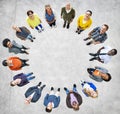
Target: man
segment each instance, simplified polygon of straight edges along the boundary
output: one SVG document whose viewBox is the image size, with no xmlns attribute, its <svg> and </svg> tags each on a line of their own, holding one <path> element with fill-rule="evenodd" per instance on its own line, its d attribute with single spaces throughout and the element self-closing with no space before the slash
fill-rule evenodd
<svg viewBox="0 0 120 114">
<path fill-rule="evenodd" d="M 60 100 L 60 94 L 59 96 L 60 92 L 60 88 L 59 87 L 56 93 L 54 93 L 54 89 L 52 86 L 51 89 L 50 93 L 45 96 L 44 101 L 44 106 L 46 106 L 46 112 L 51 112 L 53 108 L 57 108 L 59 106 Z"/>
<path fill-rule="evenodd" d="M 117 50 L 116 49 L 112 49 L 112 48 L 108 46 L 105 46 L 101 48 L 96 52 L 98 53 L 92 54 L 94 53 L 90 53 L 88 54 L 94 57 L 89 60 L 89 61 L 98 60 L 99 62 L 107 64 L 111 59 L 112 57 L 113 56 L 117 54 Z"/>
<path fill-rule="evenodd" d="M 18 27 L 15 25 L 11 27 L 14 28 L 12 29 L 16 31 L 16 36 L 22 40 L 26 40 L 27 39 L 31 41 L 32 42 L 34 41 L 32 40 L 36 38 L 32 36 L 30 31 L 25 27 L 24 26 L 22 27 Z"/>
<path fill-rule="evenodd" d="M 18 57 L 10 57 L 6 60 L 3 60 L 2 64 L 3 66 L 7 66 L 11 69 L 9 70 L 15 70 L 15 71 L 19 70 L 23 67 L 25 66 L 29 66 L 29 64 L 25 63 L 30 59 L 21 59 Z"/>
<path fill-rule="evenodd" d="M 28 74 L 22 73 L 18 74 L 13 77 L 13 81 L 10 82 L 10 84 L 12 87 L 17 85 L 17 86 L 21 87 L 29 83 L 30 81 L 31 80 L 35 78 L 35 76 L 32 76 L 33 72 L 29 73 L 26 73 Z"/>
<path fill-rule="evenodd" d="M 31 102 L 34 103 L 38 101 L 40 99 L 43 88 L 47 85 L 42 85 L 44 86 L 40 87 L 42 82 L 38 82 L 40 83 L 36 86 L 35 86 L 28 88 L 28 89 L 25 93 L 25 98 L 26 96 L 25 102 L 26 104 L 30 104 Z"/>
<path fill-rule="evenodd" d="M 79 110 L 79 108 L 82 103 L 82 98 L 80 94 L 78 92 L 76 88 L 76 84 L 73 85 L 73 90 L 71 90 L 69 91 L 65 86 L 64 89 L 67 95 L 66 100 L 66 104 L 68 108 L 71 108 L 75 110 L 75 111 Z"/>
<path fill-rule="evenodd" d="M 87 70 L 90 75 L 89 76 L 89 77 L 98 82 L 106 81 L 107 82 L 111 80 L 111 76 L 108 72 L 108 70 L 102 67 L 95 66 L 97 67 L 93 68 L 88 68 Z"/>
<path fill-rule="evenodd" d="M 91 41 L 86 44 L 87 45 L 96 44 L 94 45 L 102 43 L 107 39 L 107 35 L 106 32 L 109 28 L 110 27 L 106 24 L 103 24 L 102 27 L 97 27 L 92 30 L 88 35 L 88 37 L 84 39 L 84 41 L 92 39 L 91 40 Z"/>
<path fill-rule="evenodd" d="M 10 39 L 7 38 L 3 40 L 3 46 L 9 49 L 8 50 L 11 54 L 12 52 L 16 54 L 20 53 L 24 54 L 22 53 L 29 54 L 26 50 L 30 48 L 26 48 L 26 47 L 15 42 L 14 39 L 11 43 Z"/>
<path fill-rule="evenodd" d="M 75 16 L 75 11 L 72 7 L 71 9 L 71 6 L 69 2 L 66 6 L 61 9 L 61 19 L 62 17 L 64 21 L 63 28 L 65 28 L 67 24 L 67 29 L 69 29 L 70 25 L 70 24 L 73 20 Z"/>
</svg>

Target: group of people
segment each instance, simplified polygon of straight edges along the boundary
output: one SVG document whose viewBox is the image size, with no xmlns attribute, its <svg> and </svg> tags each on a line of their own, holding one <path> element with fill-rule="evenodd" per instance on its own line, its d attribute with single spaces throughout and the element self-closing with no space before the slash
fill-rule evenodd
<svg viewBox="0 0 120 114">
<path fill-rule="evenodd" d="M 103 43 L 107 38 L 107 34 L 106 32 L 109 28 L 108 24 L 104 24 L 100 27 L 97 27 L 92 30 L 88 35 L 88 37 L 84 39 L 84 41 L 91 40 L 85 45 L 98 44 Z M 81 105 L 83 101 L 82 96 L 78 93 L 76 84 L 73 84 L 73 89 L 70 89 L 70 90 L 66 87 L 64 87 L 67 96 L 66 99 L 66 104 L 68 108 L 71 108 L 75 110 L 79 110 L 80 106 Z M 102 63 L 107 63 L 110 61 L 111 57 L 117 54 L 117 50 L 112 48 L 108 46 L 104 46 L 98 50 L 97 53 L 88 53 L 93 57 L 89 61 L 97 60 Z M 53 108 L 55 108 L 59 106 L 60 102 L 60 89 L 59 87 L 55 93 L 54 91 L 54 87 L 51 87 L 49 93 L 47 93 L 44 99 L 44 104 L 46 112 L 51 112 Z M 102 67 L 95 66 L 95 68 L 88 68 L 87 71 L 89 75 L 90 78 L 98 82 L 106 81 L 107 82 L 111 80 L 111 76 L 107 69 L 106 69 Z M 45 84 L 41 86 L 42 82 L 40 82 L 35 86 L 31 86 L 33 87 L 28 88 L 24 95 L 25 95 L 25 103 L 28 104 L 31 102 L 35 103 L 36 102 L 40 99 L 42 91 L 46 86 Z M 3 67 L 4 66 L 8 66 L 11 70 L 15 71 L 20 70 L 25 66 L 30 66 L 27 62 L 30 60 L 28 59 L 21 59 L 21 58 L 14 56 L 16 57 L 10 57 L 2 62 Z M 9 53 L 19 54 L 17 53 L 25 54 L 29 54 L 27 50 L 29 50 L 29 48 L 21 44 L 18 44 L 15 40 L 11 41 L 9 38 L 5 38 L 2 43 L 4 47 L 8 48 Z M 84 14 L 79 16 L 77 22 L 77 28 L 76 33 L 80 34 L 85 30 L 91 26 L 92 22 L 92 12 L 91 10 L 87 10 Z M 75 10 L 71 6 L 69 2 L 65 7 L 61 8 L 61 18 L 64 20 L 63 27 L 69 29 L 72 22 L 75 17 Z M 27 11 L 27 17 L 26 21 L 32 30 L 33 29 L 34 29 L 38 31 L 38 33 L 44 31 L 44 26 L 43 28 L 42 22 L 38 15 L 36 14 L 31 10 Z M 24 73 L 20 73 L 15 75 L 10 83 L 12 87 L 17 85 L 17 86 L 21 87 L 29 83 L 31 79 L 32 81 L 35 77 L 32 72 L 26 74 Z M 98 96 L 98 91 L 96 86 L 91 82 L 85 81 L 81 81 L 80 83 L 81 85 L 83 94 L 88 97 L 97 98 Z M 16 36 L 22 40 L 29 40 L 32 42 L 34 42 L 35 37 L 31 34 L 30 30 L 28 30 L 25 26 L 19 27 L 15 25 L 11 27 L 15 30 L 16 34 Z M 45 18 L 50 27 L 57 27 L 56 22 L 56 18 L 54 13 L 50 5 L 45 5 Z"/>
</svg>

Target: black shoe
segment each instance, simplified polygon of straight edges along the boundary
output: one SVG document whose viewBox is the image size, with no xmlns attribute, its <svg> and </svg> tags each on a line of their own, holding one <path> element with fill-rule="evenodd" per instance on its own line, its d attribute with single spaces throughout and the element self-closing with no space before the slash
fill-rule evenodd
<svg viewBox="0 0 120 114">
<path fill-rule="evenodd" d="M 31 38 L 35 39 L 37 38 L 33 37 Z"/>
<path fill-rule="evenodd" d="M 78 33 L 78 30 L 77 30 L 74 32 Z"/>
<path fill-rule="evenodd" d="M 25 54 L 29 54 L 26 50 L 25 53 Z"/>
<path fill-rule="evenodd" d="M 78 31 L 78 34 L 82 33 L 80 32 L 82 31 Z"/>
<path fill-rule="evenodd" d="M 60 89 L 59 87 L 57 91 L 60 91 Z"/>
<path fill-rule="evenodd" d="M 51 86 L 51 91 L 54 90 L 53 86 L 52 88 Z"/>
<path fill-rule="evenodd" d="M 86 41 L 91 38 L 88 37 L 82 40 Z"/>
<path fill-rule="evenodd" d="M 73 87 L 76 88 L 76 84 L 74 84 Z"/>
<path fill-rule="evenodd" d="M 92 58 L 88 61 L 92 61 L 97 59 L 96 58 Z"/>
<path fill-rule="evenodd" d="M 89 55 L 93 56 L 97 56 L 97 54 L 89 53 Z"/>
<path fill-rule="evenodd" d="M 67 91 L 67 89 L 68 88 L 64 87 L 64 90 Z"/>
<path fill-rule="evenodd" d="M 32 41 L 34 40 L 30 39 L 31 42 L 34 42 Z"/>
<path fill-rule="evenodd" d="M 63 25 L 63 28 L 65 28 L 66 24 L 66 20 Z"/>
<path fill-rule="evenodd" d="M 89 45 L 93 43 L 92 42 L 89 42 L 85 45 Z"/>
<path fill-rule="evenodd" d="M 68 30 L 70 26 L 70 25 L 68 22 L 67 27 Z"/>
<path fill-rule="evenodd" d="M 37 86 L 40 86 L 42 82 L 39 82 Z"/>
<path fill-rule="evenodd" d="M 25 64 L 25 66 L 31 66 L 29 64 Z"/>
<path fill-rule="evenodd" d="M 45 85 L 44 84 L 41 88 L 43 89 L 43 88 L 47 86 Z"/>
</svg>

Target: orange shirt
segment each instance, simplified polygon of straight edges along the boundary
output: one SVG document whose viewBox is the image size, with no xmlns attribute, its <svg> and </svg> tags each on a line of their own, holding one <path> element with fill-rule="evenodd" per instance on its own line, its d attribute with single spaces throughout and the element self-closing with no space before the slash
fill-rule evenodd
<svg viewBox="0 0 120 114">
<path fill-rule="evenodd" d="M 8 59 L 13 61 L 12 62 L 13 66 L 9 66 L 10 69 L 13 70 L 20 70 L 22 65 L 22 61 L 18 58 L 20 57 L 11 57 Z"/>
<path fill-rule="evenodd" d="M 93 75 L 98 76 L 100 76 L 100 71 L 99 70 L 95 70 L 93 73 Z"/>
</svg>

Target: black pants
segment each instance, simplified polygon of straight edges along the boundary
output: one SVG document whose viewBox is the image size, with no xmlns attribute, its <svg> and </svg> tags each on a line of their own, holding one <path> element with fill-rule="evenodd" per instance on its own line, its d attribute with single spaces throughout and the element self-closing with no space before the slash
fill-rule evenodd
<svg viewBox="0 0 120 114">
<path fill-rule="evenodd" d="M 22 63 L 22 64 L 21 68 L 25 66 L 29 66 L 28 65 L 26 62 L 29 60 L 21 59 L 20 59 Z"/>
</svg>

